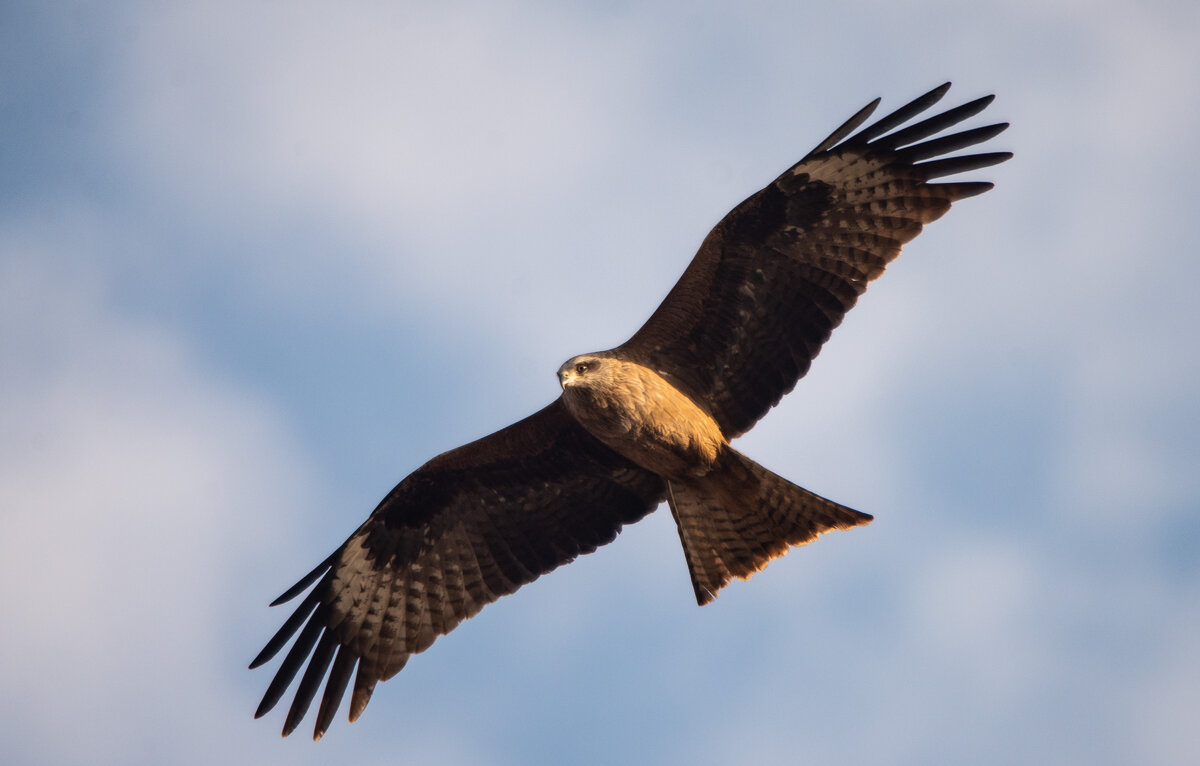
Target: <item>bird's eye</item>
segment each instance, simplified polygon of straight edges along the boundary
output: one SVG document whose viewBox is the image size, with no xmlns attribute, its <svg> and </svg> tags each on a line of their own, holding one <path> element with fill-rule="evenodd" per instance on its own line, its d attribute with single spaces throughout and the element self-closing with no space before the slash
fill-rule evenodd
<svg viewBox="0 0 1200 766">
<path fill-rule="evenodd" d="M 583 375 L 588 369 L 588 363 L 579 363 L 575 366 L 575 370 L 578 375 Z"/>
</svg>

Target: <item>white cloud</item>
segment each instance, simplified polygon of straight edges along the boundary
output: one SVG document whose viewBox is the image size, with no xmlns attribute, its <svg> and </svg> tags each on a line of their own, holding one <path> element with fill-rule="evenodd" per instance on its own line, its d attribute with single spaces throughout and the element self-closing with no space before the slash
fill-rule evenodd
<svg viewBox="0 0 1200 766">
<path fill-rule="evenodd" d="M 49 760 L 228 760 L 231 751 L 261 759 L 394 759 L 460 762 L 545 760 L 569 739 L 580 761 L 750 760 L 742 755 L 876 762 L 1004 761 L 1010 746 L 1029 760 L 1170 762 L 1189 752 L 1188 714 L 1195 709 L 1195 565 L 1166 562 L 1155 545 L 1186 531 L 1195 485 L 1195 234 L 1187 219 L 1198 112 L 1193 99 L 1195 10 L 1110 3 L 1101 14 L 1069 1 L 964 10 L 938 2 L 882 17 L 843 7 L 825 17 L 795 4 L 615 10 L 429 5 L 138 7 L 123 16 L 102 71 L 87 180 L 61 179 L 49 226 L 27 225 L 20 210 L 0 228 L 0 313 L 5 375 L 0 380 L 0 556 L 10 630 L 4 640 L 7 734 L 3 741 Z M 237 386 L 246 349 L 228 349 L 202 301 L 187 303 L 195 276 L 262 302 L 267 313 L 393 327 L 402 306 L 417 320 L 395 329 L 450 358 L 402 358 L 386 368 L 445 381 L 447 406 L 513 412 L 566 354 L 617 341 L 648 313 L 715 218 L 877 92 L 892 106 L 945 76 L 960 79 L 949 100 L 997 91 L 994 117 L 1015 123 L 998 142 L 1018 157 L 986 174 L 999 188 L 935 223 L 868 294 L 796 392 L 738 447 L 809 488 L 877 514 L 877 523 L 800 549 L 704 611 L 691 606 L 678 544 L 662 512 L 606 549 L 487 611 L 382 687 L 362 723 L 336 728 L 320 746 L 277 740 L 278 719 L 248 720 L 267 675 L 240 669 L 283 616 L 260 605 L 308 565 L 289 538 L 335 513 L 312 498 L 329 468 L 308 457 L 339 425 L 296 436 L 278 414 L 295 381 L 263 366 L 257 396 Z M 484 398 L 470 384 L 480 355 L 504 359 Z M 385 346 L 344 375 L 379 377 Z M 998 481 L 964 491 L 962 465 Z M 179 262 L 182 276 L 168 285 L 155 280 Z M 412 397 L 389 378 L 388 396 Z"/>
<path fill-rule="evenodd" d="M 340 231 L 355 248 L 337 254 L 343 268 L 370 269 L 369 283 L 382 278 L 392 291 L 414 296 L 440 273 L 470 271 L 486 280 L 455 280 L 466 293 L 458 308 L 470 308 L 478 281 L 509 283 L 508 265 L 526 249 L 509 225 L 511 216 L 524 216 L 534 238 L 545 207 L 567 190 L 577 192 L 580 172 L 592 173 L 613 150 L 614 133 L 627 128 L 641 94 L 630 90 L 641 56 L 638 35 L 613 36 L 608 25 L 543 8 L 445 5 L 300 7 L 282 16 L 266 7 L 163 7 L 136 19 L 139 31 L 124 57 L 115 118 L 121 122 L 116 149 L 147 182 L 189 205 L 213 205 L 229 217 L 315 218 Z M 288 253 L 277 253 L 276 269 L 288 267 Z"/>
<path fill-rule="evenodd" d="M 1194 606 L 1180 614 L 1179 625 L 1134 693 L 1130 702 L 1133 731 L 1133 752 L 1146 754 L 1145 759 L 1160 763 L 1173 763 L 1182 755 L 1200 752 L 1200 734 L 1193 725 L 1200 713 L 1200 657 L 1195 649 L 1200 640 L 1200 618 Z M 1183 595 L 1192 606 L 1200 601 L 1195 592 Z"/>
<path fill-rule="evenodd" d="M 249 703 L 232 680 L 242 657 L 229 657 L 230 632 L 267 594 L 246 591 L 278 558 L 270 546 L 292 539 L 287 517 L 308 502 L 303 456 L 266 404 L 232 388 L 191 353 L 183 339 L 113 309 L 104 277 L 88 265 L 89 228 L 65 217 L 57 234 L 31 232 L 10 224 L 0 232 L 0 321 L 5 328 L 3 396 L 0 400 L 0 569 L 6 625 L 2 677 L 8 748 L 30 747 L 28 762 L 125 762 L 159 753 L 170 760 L 199 762 L 227 742 L 211 733 L 248 714 Z M 194 744 L 191 756 L 177 747 L 184 740 Z"/>
</svg>

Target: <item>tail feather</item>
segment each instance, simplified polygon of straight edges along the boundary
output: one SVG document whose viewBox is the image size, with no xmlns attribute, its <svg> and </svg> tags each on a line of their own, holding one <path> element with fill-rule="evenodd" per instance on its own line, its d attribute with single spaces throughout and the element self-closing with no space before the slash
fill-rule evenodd
<svg viewBox="0 0 1200 766">
<path fill-rule="evenodd" d="M 699 479 L 668 482 L 668 502 L 678 527 L 698 604 L 703 605 L 713 600 L 719 590 L 735 577 L 746 579 L 794 546 L 810 542 L 823 533 L 868 523 L 873 517 L 838 504 L 814 494 L 769 471 L 732 449 L 727 448 L 713 471 Z"/>
</svg>

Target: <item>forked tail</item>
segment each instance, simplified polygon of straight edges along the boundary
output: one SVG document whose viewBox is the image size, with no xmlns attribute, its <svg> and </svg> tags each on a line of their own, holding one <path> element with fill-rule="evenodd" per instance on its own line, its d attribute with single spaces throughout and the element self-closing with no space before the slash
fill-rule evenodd
<svg viewBox="0 0 1200 766">
<path fill-rule="evenodd" d="M 700 479 L 668 482 L 668 501 L 681 538 L 698 604 L 703 605 L 714 599 L 718 590 L 730 582 L 733 577 L 747 578 L 793 546 L 810 542 L 823 533 L 869 523 L 873 517 L 825 499 L 794 484 L 755 463 L 727 446 L 714 470 Z"/>
</svg>

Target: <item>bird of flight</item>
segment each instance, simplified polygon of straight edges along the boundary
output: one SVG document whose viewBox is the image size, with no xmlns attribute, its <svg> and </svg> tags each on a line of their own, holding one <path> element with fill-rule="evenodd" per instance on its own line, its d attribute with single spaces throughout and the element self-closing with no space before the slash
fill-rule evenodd
<svg viewBox="0 0 1200 766">
<path fill-rule="evenodd" d="M 943 156 L 991 139 L 1007 127 L 1006 122 L 933 137 L 983 110 L 994 97 L 984 97 L 906 126 L 945 95 L 948 82 L 855 133 L 880 102 L 876 98 L 783 174 L 733 209 L 709 233 L 687 269 L 649 320 L 626 342 L 610 350 L 576 356 L 558 368 L 562 395 L 539 412 L 484 438 L 434 458 L 401 481 L 337 550 L 271 605 L 285 603 L 317 583 L 249 667 L 266 664 L 298 632 L 255 714 L 271 711 L 308 659 L 283 729 L 285 737 L 298 726 L 327 675 L 313 737 L 325 733 L 354 675 L 349 720 L 361 715 L 378 681 L 393 677 L 409 659 L 495 600 L 614 539 L 623 525 L 638 521 L 666 500 L 676 523 L 698 603 L 706 604 L 734 577 L 747 578 L 793 546 L 810 542 L 822 533 L 868 523 L 872 517 L 817 496 L 756 464 L 728 444 L 749 429 L 794 386 L 857 299 L 912 238 L 959 200 L 986 192 L 992 183 L 931 180 L 1001 163 L 1012 156 L 1008 151 Z"/>
</svg>

